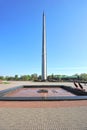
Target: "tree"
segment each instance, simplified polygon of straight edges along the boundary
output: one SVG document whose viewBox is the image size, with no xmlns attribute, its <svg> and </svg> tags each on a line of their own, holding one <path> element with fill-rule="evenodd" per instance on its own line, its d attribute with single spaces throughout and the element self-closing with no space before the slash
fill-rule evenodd
<svg viewBox="0 0 87 130">
<path fill-rule="evenodd" d="M 14 80 L 14 77 L 10 76 L 6 76 L 5 79 L 8 80 Z"/>
<path fill-rule="evenodd" d="M 36 81 L 38 81 L 38 77 L 36 73 L 35 73 L 31 75 L 31 80 Z"/>
<path fill-rule="evenodd" d="M 19 75 L 15 75 L 14 79 L 17 80 L 19 79 L 18 76 Z"/>
<path fill-rule="evenodd" d="M 60 75 L 56 75 L 57 80 L 60 81 L 61 81 L 62 76 Z"/>
<path fill-rule="evenodd" d="M 39 75 L 38 78 L 39 82 L 41 79 L 41 75 Z"/>
<path fill-rule="evenodd" d="M 80 80 L 87 81 L 87 74 L 85 73 L 81 73 L 83 74 L 80 74 L 79 78 L 80 76 Z"/>
<path fill-rule="evenodd" d="M 31 76 L 29 75 L 22 75 L 20 78 L 20 80 L 27 81 L 31 80 Z"/>
<path fill-rule="evenodd" d="M 4 77 L 2 76 L 0 76 L 0 80 L 4 80 Z"/>
</svg>

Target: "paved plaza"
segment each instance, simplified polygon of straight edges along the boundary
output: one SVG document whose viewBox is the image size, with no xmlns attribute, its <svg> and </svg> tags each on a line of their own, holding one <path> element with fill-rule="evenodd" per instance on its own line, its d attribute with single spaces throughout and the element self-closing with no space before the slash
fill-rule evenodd
<svg viewBox="0 0 87 130">
<path fill-rule="evenodd" d="M 0 130 L 87 130 L 87 107 L 72 107 L 74 108 L 68 107 L 70 108 L 31 108 L 33 109 L 29 108 L 0 108 Z"/>
<path fill-rule="evenodd" d="M 40 102 L 25 102 L 22 104 L 22 102 L 9 102 L 9 106 L 8 104 L 7 106 L 8 102 L 4 102 L 0 101 L 0 130 L 87 130 L 87 101 L 79 101 L 73 102 L 73 104 L 72 106 L 72 102 L 68 102 L 68 105 L 66 105 L 66 102 L 60 101 L 62 102 L 57 101 L 55 104 L 57 105 L 52 105 L 55 103 L 53 102 L 48 102 L 48 106 L 44 104 L 47 104 L 47 102 L 42 102 L 43 105 L 40 105 Z M 21 85 L 30 84 L 37 84 L 37 83 L 29 82 L 10 82 L 10 84 L 0 84 L 0 90 L 2 90 L 6 89 L 10 87 L 13 87 Z M 72 85 L 73 87 L 75 86 L 71 83 L 57 83 L 57 84 L 61 84 L 69 86 Z M 18 103 L 19 105 L 17 106 L 14 104 Z M 39 84 L 47 84 L 45 83 L 38 83 Z M 54 84 L 56 83 L 48 83 L 50 84 Z M 29 103 L 30 104 L 32 105 L 29 106 Z M 87 87 L 85 86 L 84 86 L 85 88 Z M 33 103 L 33 105 L 31 104 Z M 27 103 L 28 105 L 26 105 Z M 21 105 L 25 105 L 23 106 Z"/>
<path fill-rule="evenodd" d="M 39 82 L 25 81 L 8 81 L 8 84 L 0 84 L 0 90 L 2 90 L 10 88 L 17 86 L 26 85 L 63 85 L 68 86 L 75 87 L 73 83 L 71 82 Z M 85 89 L 87 90 L 87 85 L 83 84 L 82 84 Z"/>
<path fill-rule="evenodd" d="M 27 85 L 64 85 L 71 86 L 69 85 L 74 86 L 74 84 L 73 83 L 65 82 L 67 83 L 59 82 L 39 82 L 25 81 L 8 81 L 8 84 L 0 84 L 0 90 L 5 90 L 3 89 L 11 88 L 16 86 Z"/>
</svg>

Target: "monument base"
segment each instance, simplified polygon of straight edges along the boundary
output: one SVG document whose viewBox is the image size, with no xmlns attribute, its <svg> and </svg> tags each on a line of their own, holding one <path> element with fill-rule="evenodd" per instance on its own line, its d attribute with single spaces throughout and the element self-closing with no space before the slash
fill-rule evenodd
<svg viewBox="0 0 87 130">
<path fill-rule="evenodd" d="M 41 82 L 48 82 L 48 80 L 41 80 Z"/>
</svg>

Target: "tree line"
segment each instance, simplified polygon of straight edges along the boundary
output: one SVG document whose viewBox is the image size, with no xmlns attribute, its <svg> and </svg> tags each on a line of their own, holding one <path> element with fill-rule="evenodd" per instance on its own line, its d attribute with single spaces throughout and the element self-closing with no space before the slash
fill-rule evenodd
<svg viewBox="0 0 87 130">
<path fill-rule="evenodd" d="M 87 73 L 83 73 L 81 74 L 76 74 L 71 76 L 65 75 L 58 75 L 52 74 L 47 76 L 47 80 L 50 81 L 56 81 L 54 82 L 58 81 L 60 82 L 67 81 L 71 81 L 78 80 L 83 81 L 87 81 Z M 19 75 L 11 76 L 0 76 L 0 80 L 14 81 L 41 81 L 41 75 L 37 75 L 36 73 L 34 74 L 29 75 L 25 75 L 17 76 Z"/>
</svg>

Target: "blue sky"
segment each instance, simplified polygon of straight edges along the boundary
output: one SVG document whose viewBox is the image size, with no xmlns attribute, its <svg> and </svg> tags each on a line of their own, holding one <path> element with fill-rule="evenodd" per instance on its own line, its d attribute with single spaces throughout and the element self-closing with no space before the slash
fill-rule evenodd
<svg viewBox="0 0 87 130">
<path fill-rule="evenodd" d="M 46 17 L 47 45 L 47 67 L 48 74 L 63 74 L 72 75 L 76 73 L 87 73 L 87 0 L 0 0 L 0 75 L 13 75 L 17 74 L 19 75 L 37 73 L 38 75 L 41 74 L 41 63 L 42 41 L 42 15 L 44 9 Z"/>
</svg>

